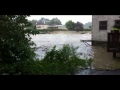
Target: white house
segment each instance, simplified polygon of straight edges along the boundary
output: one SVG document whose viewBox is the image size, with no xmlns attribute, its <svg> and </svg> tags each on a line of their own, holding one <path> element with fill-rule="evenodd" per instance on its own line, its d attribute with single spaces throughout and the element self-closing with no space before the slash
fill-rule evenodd
<svg viewBox="0 0 120 90">
<path fill-rule="evenodd" d="M 99 41 L 106 42 L 107 40 L 107 33 L 110 32 L 111 32 L 111 30 L 116 22 L 116 24 L 120 24 L 120 15 L 93 15 L 92 18 L 92 40 L 93 42 L 97 41 L 95 42 Z"/>
<path fill-rule="evenodd" d="M 66 25 L 48 25 L 41 23 L 37 23 L 36 25 L 36 29 L 42 29 L 40 30 L 45 29 L 63 29 L 67 30 L 68 29 L 64 26 Z"/>
<path fill-rule="evenodd" d="M 48 29 L 49 25 L 36 25 L 36 29 Z"/>
</svg>

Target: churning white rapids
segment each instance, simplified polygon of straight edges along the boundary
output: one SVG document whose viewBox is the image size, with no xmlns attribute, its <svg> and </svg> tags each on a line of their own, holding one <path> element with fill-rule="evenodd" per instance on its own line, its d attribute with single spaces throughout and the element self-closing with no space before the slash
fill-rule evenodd
<svg viewBox="0 0 120 90">
<path fill-rule="evenodd" d="M 32 39 L 32 41 L 34 41 L 36 45 L 36 47 L 40 47 L 34 52 L 39 56 L 36 56 L 40 59 L 42 59 L 44 57 L 46 50 L 50 50 L 55 44 L 57 47 L 57 48 L 61 48 L 64 44 L 69 44 L 75 46 L 75 47 L 79 46 L 79 47 L 77 51 L 79 54 L 81 58 L 91 58 L 92 55 L 91 54 L 92 47 L 91 49 L 91 42 L 88 42 L 90 45 L 86 45 L 86 44 L 80 41 L 81 40 L 91 40 L 91 34 L 87 33 L 88 34 L 43 34 L 35 35 L 31 35 Z"/>
</svg>

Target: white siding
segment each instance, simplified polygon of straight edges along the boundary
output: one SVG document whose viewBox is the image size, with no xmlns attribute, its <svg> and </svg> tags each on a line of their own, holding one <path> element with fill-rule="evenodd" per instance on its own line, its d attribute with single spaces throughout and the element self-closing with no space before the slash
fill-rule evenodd
<svg viewBox="0 0 120 90">
<path fill-rule="evenodd" d="M 48 25 L 36 25 L 36 29 L 48 29 Z"/>
<path fill-rule="evenodd" d="M 120 17 L 119 19 L 120 15 L 93 15 L 92 18 L 92 40 L 95 41 L 107 41 L 107 32 L 110 32 L 112 28 L 113 24 L 114 26 L 114 21 L 120 19 Z M 107 25 L 108 23 L 107 27 L 107 30 L 99 30 L 99 21 L 103 21 L 101 20 L 107 20 Z"/>
</svg>

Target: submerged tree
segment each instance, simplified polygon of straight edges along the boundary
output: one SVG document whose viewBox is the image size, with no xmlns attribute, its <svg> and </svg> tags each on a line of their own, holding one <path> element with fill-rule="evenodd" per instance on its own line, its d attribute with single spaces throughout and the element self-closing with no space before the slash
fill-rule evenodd
<svg viewBox="0 0 120 90">
<path fill-rule="evenodd" d="M 25 28 L 30 26 L 31 25 L 26 18 L 27 17 L 30 15 L 0 15 L 0 58 L 1 62 L 7 62 L 11 63 L 16 61 L 29 60 L 34 59 L 35 55 L 34 51 L 31 49 L 31 45 L 35 45 L 34 44 L 31 40 L 30 34 L 32 34 L 31 30 L 29 29 L 25 29 Z"/>
</svg>

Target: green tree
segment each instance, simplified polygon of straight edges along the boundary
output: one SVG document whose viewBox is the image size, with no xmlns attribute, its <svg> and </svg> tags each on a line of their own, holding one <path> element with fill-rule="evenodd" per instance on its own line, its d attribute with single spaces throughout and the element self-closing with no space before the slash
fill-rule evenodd
<svg viewBox="0 0 120 90">
<path fill-rule="evenodd" d="M 36 26 L 37 20 L 28 21 L 33 24 L 29 27 L 31 28 L 35 30 L 36 30 Z"/>
<path fill-rule="evenodd" d="M 48 24 L 51 25 L 62 25 L 60 20 L 58 18 L 54 18 L 51 20 L 50 21 Z"/>
<path fill-rule="evenodd" d="M 72 22 L 71 20 L 67 22 L 66 23 L 65 25 L 68 30 L 74 30 L 75 29 L 75 25 L 74 22 Z"/>
<path fill-rule="evenodd" d="M 42 17 L 41 19 L 36 22 L 39 24 L 44 24 L 48 25 L 50 21 L 49 19 L 45 18 Z"/>
<path fill-rule="evenodd" d="M 74 23 L 75 26 L 75 30 L 80 31 L 84 30 L 83 24 L 80 22 Z"/>
<path fill-rule="evenodd" d="M 31 45 L 35 45 L 34 44 L 31 40 L 30 34 L 34 34 L 31 31 L 31 29 L 24 29 L 27 27 L 31 26 L 31 22 L 30 24 L 27 19 L 25 18 L 29 16 L 30 15 L 0 15 L 0 58 L 1 62 L 5 62 L 8 63 L 8 62 L 10 63 L 18 61 L 30 60 L 35 58 L 35 54 L 33 50 L 31 49 Z"/>
<path fill-rule="evenodd" d="M 32 20 L 31 23 L 35 26 L 37 22 L 37 20 Z"/>
</svg>

